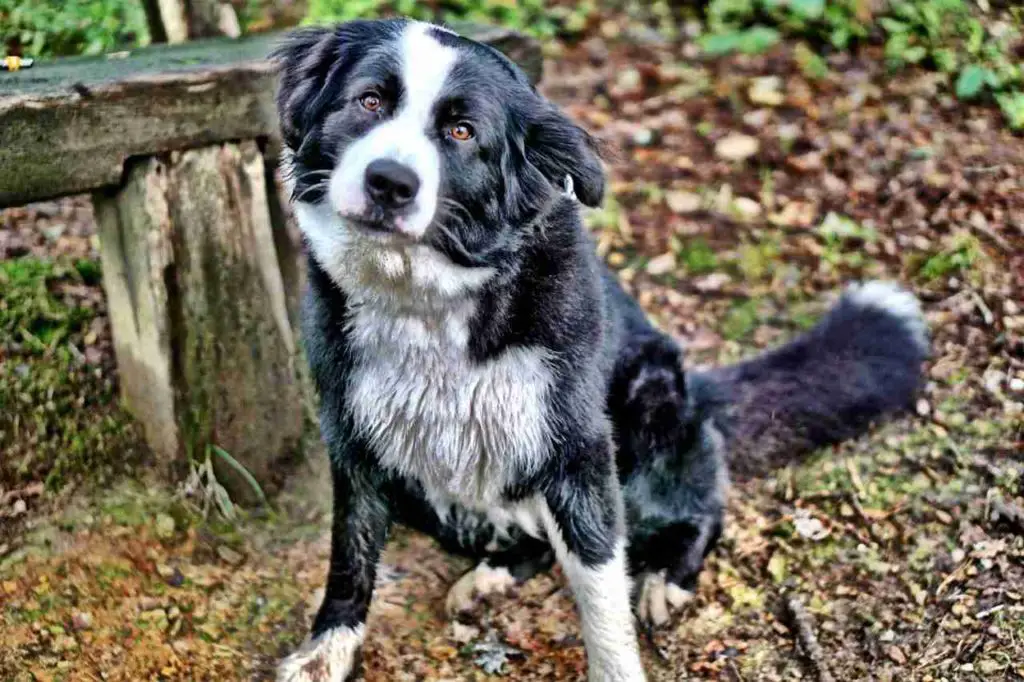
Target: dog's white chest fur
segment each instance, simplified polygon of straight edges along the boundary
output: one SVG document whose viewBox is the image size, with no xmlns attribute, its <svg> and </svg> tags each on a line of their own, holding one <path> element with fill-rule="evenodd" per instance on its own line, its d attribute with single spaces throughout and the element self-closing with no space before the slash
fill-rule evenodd
<svg viewBox="0 0 1024 682">
<path fill-rule="evenodd" d="M 542 350 L 516 347 L 485 363 L 474 362 L 468 355 L 469 323 L 475 308 L 471 301 L 462 301 L 432 312 L 400 312 L 371 305 L 354 305 L 350 322 L 351 337 L 356 357 L 349 396 L 357 430 L 366 437 L 382 465 L 402 475 L 420 480 L 433 502 L 456 501 L 478 510 L 499 502 L 515 471 L 530 471 L 538 465 L 547 450 L 546 401 L 552 378 Z"/>
</svg>

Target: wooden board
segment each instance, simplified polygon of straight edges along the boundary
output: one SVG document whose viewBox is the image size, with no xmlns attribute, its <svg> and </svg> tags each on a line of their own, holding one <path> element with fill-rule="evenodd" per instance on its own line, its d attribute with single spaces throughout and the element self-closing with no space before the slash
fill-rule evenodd
<svg viewBox="0 0 1024 682">
<path fill-rule="evenodd" d="M 282 37 L 278 32 L 239 39 L 210 39 L 178 45 L 161 45 L 121 54 L 40 62 L 34 68 L 0 74 L 0 208 L 120 184 L 128 158 L 246 139 L 261 141 L 273 157 L 278 131 L 273 97 L 276 84 L 275 66 L 265 58 Z M 472 26 L 458 26 L 462 34 L 492 45 L 518 62 L 534 80 L 539 79 L 541 67 L 540 45 L 534 40 L 509 30 Z"/>
</svg>

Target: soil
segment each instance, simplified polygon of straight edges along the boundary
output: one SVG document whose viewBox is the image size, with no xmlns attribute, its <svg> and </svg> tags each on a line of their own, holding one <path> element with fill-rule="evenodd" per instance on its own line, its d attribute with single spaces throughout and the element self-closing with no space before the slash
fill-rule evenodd
<svg viewBox="0 0 1024 682">
<path fill-rule="evenodd" d="M 612 188 L 607 206 L 588 215 L 600 250 L 658 323 L 687 345 L 692 365 L 732 361 L 778 343 L 810 324 L 845 282 L 871 277 L 897 278 L 922 298 L 934 337 L 927 384 L 915 412 L 763 479 L 734 486 L 725 537 L 706 565 L 696 597 L 672 624 L 643 638 L 650 680 L 1024 680 L 1024 301 L 1024 139 L 1007 132 L 996 110 L 956 103 L 939 76 L 921 71 L 888 72 L 874 48 L 828 57 L 828 76 L 815 79 L 802 73 L 799 49 L 787 42 L 764 55 L 700 59 L 692 43 L 606 21 L 576 46 L 551 44 L 543 90 L 606 144 Z M 275 661 L 302 641 L 326 569 L 328 520 L 322 454 L 316 452 L 269 512 L 240 513 L 233 521 L 203 511 L 204 488 L 152 481 L 129 420 L 109 394 L 116 377 L 99 284 L 79 271 L 50 282 L 58 300 L 90 301 L 88 319 L 53 342 L 53 350 L 71 344 L 94 380 L 77 384 L 82 414 L 128 425 L 88 444 L 90 464 L 54 481 L 33 454 L 41 432 L 2 428 L 4 465 L 0 469 L 0 680 L 270 680 Z M 386 554 L 365 648 L 366 680 L 577 680 L 585 677 L 585 659 L 571 597 L 557 570 L 486 602 L 457 624 L 443 617 L 445 590 L 469 566 L 411 531 L 396 529 Z M 89 202 L 79 197 L 0 213 L 0 256 L 57 263 L 97 260 Z M 0 359 L 32 381 L 44 354 L 7 330 Z M 24 390 L 33 410 L 48 397 Z"/>
</svg>

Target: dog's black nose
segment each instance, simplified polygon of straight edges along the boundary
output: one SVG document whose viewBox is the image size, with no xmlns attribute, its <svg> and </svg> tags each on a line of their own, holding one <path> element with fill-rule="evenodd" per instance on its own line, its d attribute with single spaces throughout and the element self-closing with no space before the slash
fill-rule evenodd
<svg viewBox="0 0 1024 682">
<path fill-rule="evenodd" d="M 389 159 L 382 159 L 371 162 L 367 167 L 365 175 L 365 185 L 366 191 L 371 200 L 383 208 L 392 209 L 402 208 L 411 202 L 417 194 L 420 184 L 420 180 L 414 171 L 405 165 Z"/>
</svg>

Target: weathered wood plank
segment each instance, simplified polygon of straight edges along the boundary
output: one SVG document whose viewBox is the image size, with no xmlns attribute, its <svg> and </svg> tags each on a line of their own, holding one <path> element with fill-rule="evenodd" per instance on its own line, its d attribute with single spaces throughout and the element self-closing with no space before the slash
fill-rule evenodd
<svg viewBox="0 0 1024 682">
<path fill-rule="evenodd" d="M 215 39 L 150 47 L 127 55 L 59 60 L 17 72 L 0 75 L 0 207 L 93 190 L 121 183 L 126 159 L 244 139 L 268 140 L 268 153 L 273 157 L 278 131 L 273 97 L 276 84 L 275 66 L 265 58 L 282 35 L 267 34 L 235 40 Z M 488 42 L 518 61 L 535 80 L 540 76 L 541 54 L 538 42 L 515 32 L 496 28 L 459 26 L 463 34 Z"/>
<path fill-rule="evenodd" d="M 297 350 L 274 238 L 264 158 L 254 141 L 172 153 L 169 159 L 150 158 L 131 165 L 126 185 L 119 192 L 95 196 L 105 279 L 123 393 L 127 406 L 143 424 L 149 443 L 166 467 L 206 456 L 212 444 L 221 447 L 245 467 L 269 492 L 287 471 L 282 464 L 298 455 L 303 431 L 303 390 L 297 370 Z M 253 491 L 239 473 L 214 456 L 219 479 L 236 499 L 253 501 Z"/>
</svg>

